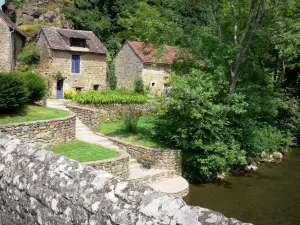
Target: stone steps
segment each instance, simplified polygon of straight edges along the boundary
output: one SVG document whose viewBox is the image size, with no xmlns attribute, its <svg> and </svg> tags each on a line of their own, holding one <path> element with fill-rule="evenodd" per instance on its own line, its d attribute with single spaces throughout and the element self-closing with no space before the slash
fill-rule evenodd
<svg viewBox="0 0 300 225">
<path fill-rule="evenodd" d="M 130 157 L 129 164 L 130 177 L 126 180 L 128 180 L 148 185 L 157 191 L 167 193 L 176 196 L 181 197 L 187 195 L 188 189 L 188 184 L 186 180 L 180 176 L 176 175 L 175 171 L 170 170 L 158 169 L 145 169 L 138 163 L 136 159 Z M 105 137 L 94 134 L 90 129 L 77 118 L 76 121 L 76 139 L 93 144 L 99 145 L 108 148 L 118 151 L 122 150 L 118 146 Z M 63 105 L 63 101 L 51 100 L 48 102 L 50 107 L 62 109 L 69 110 Z"/>
</svg>

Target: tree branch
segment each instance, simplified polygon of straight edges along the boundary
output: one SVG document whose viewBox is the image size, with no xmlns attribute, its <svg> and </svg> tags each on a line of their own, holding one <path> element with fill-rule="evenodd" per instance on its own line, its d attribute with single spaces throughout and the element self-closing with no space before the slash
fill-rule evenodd
<svg viewBox="0 0 300 225">
<path fill-rule="evenodd" d="M 221 42 L 223 41 L 222 32 L 221 26 L 218 18 L 217 13 L 216 6 L 219 0 L 213 0 L 212 4 L 211 4 L 214 17 L 217 24 L 218 30 L 219 41 Z"/>
<path fill-rule="evenodd" d="M 236 46 L 238 42 L 237 32 L 238 30 L 237 24 L 237 20 L 234 6 L 233 0 L 230 0 L 230 5 L 232 12 L 234 23 L 234 42 Z"/>
</svg>

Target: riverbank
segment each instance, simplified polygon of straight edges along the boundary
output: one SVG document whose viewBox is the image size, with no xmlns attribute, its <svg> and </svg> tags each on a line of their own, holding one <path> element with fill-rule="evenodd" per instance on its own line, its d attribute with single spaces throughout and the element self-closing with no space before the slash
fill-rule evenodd
<svg viewBox="0 0 300 225">
<path fill-rule="evenodd" d="M 300 207 L 300 195 L 299 191 L 300 181 L 300 149 L 293 149 L 284 155 L 284 160 L 280 163 L 264 163 L 260 164 L 259 169 L 251 173 L 241 174 L 234 174 L 230 177 L 220 180 L 215 183 L 196 185 L 190 185 L 189 195 L 184 199 L 187 203 L 192 205 L 210 208 L 221 212 L 228 217 L 234 217 L 243 221 L 252 223 L 256 225 L 291 225 L 300 224 L 300 219 L 299 215 Z"/>
</svg>

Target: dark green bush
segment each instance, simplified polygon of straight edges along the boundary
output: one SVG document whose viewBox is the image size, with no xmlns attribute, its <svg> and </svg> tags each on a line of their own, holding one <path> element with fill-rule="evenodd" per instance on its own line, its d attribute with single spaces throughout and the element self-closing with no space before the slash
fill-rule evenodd
<svg viewBox="0 0 300 225">
<path fill-rule="evenodd" d="M 109 86 L 109 87 L 111 90 L 115 90 L 117 87 L 117 79 L 115 73 L 115 66 L 112 62 L 111 65 L 110 63 L 108 67 L 107 78 L 107 82 Z"/>
<path fill-rule="evenodd" d="M 26 72 L 24 73 L 20 73 L 20 75 L 22 78 L 27 88 L 29 93 L 28 100 L 31 103 L 41 100 L 45 97 L 46 93 L 46 84 L 45 80 L 40 74 L 31 72 Z"/>
<path fill-rule="evenodd" d="M 80 103 L 87 104 L 109 104 L 118 103 L 122 104 L 133 103 L 143 103 L 147 102 L 148 98 L 146 96 L 139 94 L 137 94 L 131 91 L 124 89 L 120 89 L 116 90 L 106 90 L 96 91 L 92 90 L 87 92 L 81 92 L 74 96 L 73 101 Z"/>
<path fill-rule="evenodd" d="M 144 83 L 141 77 L 139 76 L 140 77 L 136 77 L 134 81 L 134 92 L 137 93 L 141 94 L 145 94 L 145 90 Z"/>
<path fill-rule="evenodd" d="M 0 112 L 13 111 L 19 109 L 27 103 L 28 99 L 28 91 L 24 83 L 23 79 L 21 79 L 21 77 L 14 73 L 0 73 Z"/>
</svg>

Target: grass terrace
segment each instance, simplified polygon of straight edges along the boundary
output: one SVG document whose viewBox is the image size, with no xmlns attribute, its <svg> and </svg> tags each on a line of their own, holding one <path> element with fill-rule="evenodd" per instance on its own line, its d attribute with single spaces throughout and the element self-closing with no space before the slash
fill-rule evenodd
<svg viewBox="0 0 300 225">
<path fill-rule="evenodd" d="M 135 93 L 129 90 L 123 89 L 118 89 L 116 90 L 106 90 L 96 91 L 92 90 L 87 92 L 80 92 L 75 94 L 72 98 L 73 101 L 84 104 L 111 104 L 116 103 L 120 104 L 139 103 L 144 103 L 148 101 L 149 99 L 147 96 Z"/>
<path fill-rule="evenodd" d="M 76 160 L 80 162 L 86 162 L 97 161 L 116 157 L 120 155 L 120 153 L 115 151 L 98 145 L 92 144 L 89 143 L 76 140 L 77 141 L 68 142 L 70 143 L 56 145 L 49 147 L 49 150 L 59 154 L 67 157 L 71 159 Z"/>
<path fill-rule="evenodd" d="M 167 146 L 162 143 L 158 143 L 153 137 L 153 123 L 152 123 L 154 118 L 150 116 L 144 116 L 140 117 L 137 125 L 137 129 L 136 133 L 129 133 L 125 128 L 123 121 L 119 121 L 108 123 L 101 123 L 99 126 L 99 132 L 105 135 L 118 138 L 123 141 L 132 143 L 138 145 L 154 148 L 166 148 Z"/>
<path fill-rule="evenodd" d="M 0 124 L 6 124 L 15 123 L 28 122 L 33 121 L 46 120 L 64 117 L 68 116 L 70 114 L 68 111 L 40 106 L 33 105 L 29 105 L 20 111 L 12 113 L 0 113 Z"/>
</svg>

